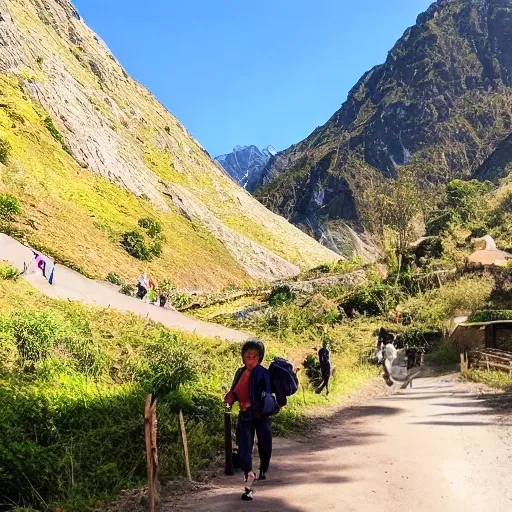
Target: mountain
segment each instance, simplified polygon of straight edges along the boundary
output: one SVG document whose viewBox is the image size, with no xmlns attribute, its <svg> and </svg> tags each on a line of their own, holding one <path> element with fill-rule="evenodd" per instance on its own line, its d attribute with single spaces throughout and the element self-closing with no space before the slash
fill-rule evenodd
<svg viewBox="0 0 512 512">
<path fill-rule="evenodd" d="M 249 146 L 235 146 L 231 153 L 219 156 L 214 159 L 220 164 L 236 182 L 250 192 L 254 191 L 261 183 L 263 170 L 271 157 L 277 154 L 277 150 L 272 146 L 268 146 L 262 150 L 253 145 Z"/>
<path fill-rule="evenodd" d="M 0 0 L 0 151 L 0 194 L 12 194 L 21 201 L 23 214 L 15 224 L 2 225 L 2 229 L 53 256 L 56 260 L 93 277 L 103 279 L 111 271 L 132 282 L 145 268 L 158 279 L 169 278 L 181 287 L 215 289 L 234 284 L 238 285 L 260 279 L 276 279 L 296 275 L 300 270 L 338 257 L 280 217 L 269 211 L 228 177 L 177 119 L 160 104 L 149 91 L 130 77 L 100 38 L 89 29 L 69 0 Z M 161 256 L 143 262 L 129 255 L 120 242 L 127 238 L 147 236 L 139 224 L 147 225 L 149 217 L 160 225 Z"/>
<path fill-rule="evenodd" d="M 496 171 L 496 165 L 502 165 L 510 144 L 512 119 L 512 0 L 439 0 L 418 16 L 416 24 L 405 32 L 388 54 L 386 61 L 365 73 L 349 93 L 341 107 L 324 125 L 317 128 L 304 140 L 275 155 L 267 165 L 262 177 L 262 185 L 255 193 L 262 203 L 321 240 L 328 240 L 330 247 L 344 253 L 355 247 L 347 243 L 347 229 L 362 233 L 360 210 L 371 206 L 362 203 L 361 193 L 367 181 L 377 173 L 394 178 L 398 165 L 420 165 L 425 173 L 443 179 L 489 175 L 494 179 L 506 175 L 506 170 Z"/>
</svg>

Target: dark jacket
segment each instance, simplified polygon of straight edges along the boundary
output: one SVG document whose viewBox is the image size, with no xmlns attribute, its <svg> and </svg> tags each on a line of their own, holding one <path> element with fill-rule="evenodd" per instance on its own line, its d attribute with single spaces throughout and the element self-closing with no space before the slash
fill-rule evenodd
<svg viewBox="0 0 512 512">
<path fill-rule="evenodd" d="M 260 365 L 257 365 L 251 372 L 249 380 L 249 389 L 251 404 L 256 416 L 260 416 L 262 403 L 261 400 L 263 392 L 271 394 L 271 386 L 269 374 L 267 369 Z M 229 393 L 232 393 L 242 375 L 246 369 L 245 367 L 241 367 L 236 372 Z"/>
</svg>

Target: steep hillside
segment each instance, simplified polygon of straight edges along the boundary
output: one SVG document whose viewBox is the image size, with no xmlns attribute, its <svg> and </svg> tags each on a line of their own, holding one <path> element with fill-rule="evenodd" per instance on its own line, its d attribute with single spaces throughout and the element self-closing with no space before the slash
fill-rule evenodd
<svg viewBox="0 0 512 512">
<path fill-rule="evenodd" d="M 277 150 L 272 146 L 268 146 L 262 150 L 253 145 L 249 146 L 235 146 L 231 153 L 218 156 L 215 159 L 235 180 L 240 185 L 250 192 L 259 186 L 262 174 L 265 167 L 271 157 L 277 154 Z"/>
<path fill-rule="evenodd" d="M 157 278 L 170 278 L 180 286 L 199 288 L 216 288 L 258 279 L 270 279 L 295 275 L 299 269 L 335 259 L 334 255 L 284 220 L 268 211 L 229 178 L 185 129 L 145 88 L 130 78 L 103 42 L 89 29 L 68 0 L 0 0 L 0 141 L 7 150 L 1 169 L 0 193 L 8 192 L 21 199 L 24 214 L 16 226 L 9 226 L 8 231 L 47 251 L 60 261 L 101 279 L 110 271 L 132 279 L 145 267 Z M 123 233 L 139 229 L 138 220 L 149 217 L 161 223 L 165 240 L 161 256 L 150 262 L 142 262 L 129 255 L 120 244 Z"/>
<path fill-rule="evenodd" d="M 368 206 L 360 202 L 360 192 L 366 182 L 375 172 L 391 178 L 395 176 L 397 166 L 409 164 L 420 165 L 426 174 L 443 177 L 472 176 L 512 130 L 512 0 L 440 0 L 418 17 L 416 25 L 408 29 L 389 53 L 385 63 L 368 71 L 349 93 L 347 100 L 325 125 L 316 129 L 308 138 L 275 156 L 267 167 L 262 181 L 270 182 L 257 191 L 257 197 L 274 211 L 279 212 L 296 224 L 304 226 L 319 239 L 329 236 L 334 242 L 347 231 L 345 221 L 359 229 L 359 210 Z"/>
</svg>

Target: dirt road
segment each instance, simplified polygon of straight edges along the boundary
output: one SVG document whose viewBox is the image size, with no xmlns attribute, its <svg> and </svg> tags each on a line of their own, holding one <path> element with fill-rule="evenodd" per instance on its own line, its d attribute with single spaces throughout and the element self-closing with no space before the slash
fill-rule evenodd
<svg viewBox="0 0 512 512">
<path fill-rule="evenodd" d="M 346 409 L 300 441 L 277 439 L 268 481 L 255 484 L 254 502 L 240 501 L 243 484 L 239 473 L 234 477 L 222 477 L 214 482 L 216 488 L 182 498 L 178 503 L 162 503 L 162 512 L 179 511 L 227 512 L 232 511 L 271 512 L 378 511 L 506 512 L 512 510 L 512 410 L 503 410 L 503 400 L 480 395 L 473 386 L 460 383 L 455 375 L 414 380 L 414 388 L 403 391 Z"/>
</svg>

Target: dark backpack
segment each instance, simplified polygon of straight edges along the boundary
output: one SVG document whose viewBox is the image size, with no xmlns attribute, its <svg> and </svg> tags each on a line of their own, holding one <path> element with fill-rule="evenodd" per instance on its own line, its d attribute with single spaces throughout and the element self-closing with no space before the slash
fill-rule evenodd
<svg viewBox="0 0 512 512">
<path fill-rule="evenodd" d="M 292 363 L 286 359 L 279 357 L 275 357 L 268 369 L 271 383 L 272 393 L 274 393 L 276 398 L 277 404 L 281 407 L 287 404 L 287 397 L 291 396 L 297 392 L 299 383 L 293 367 Z"/>
</svg>

